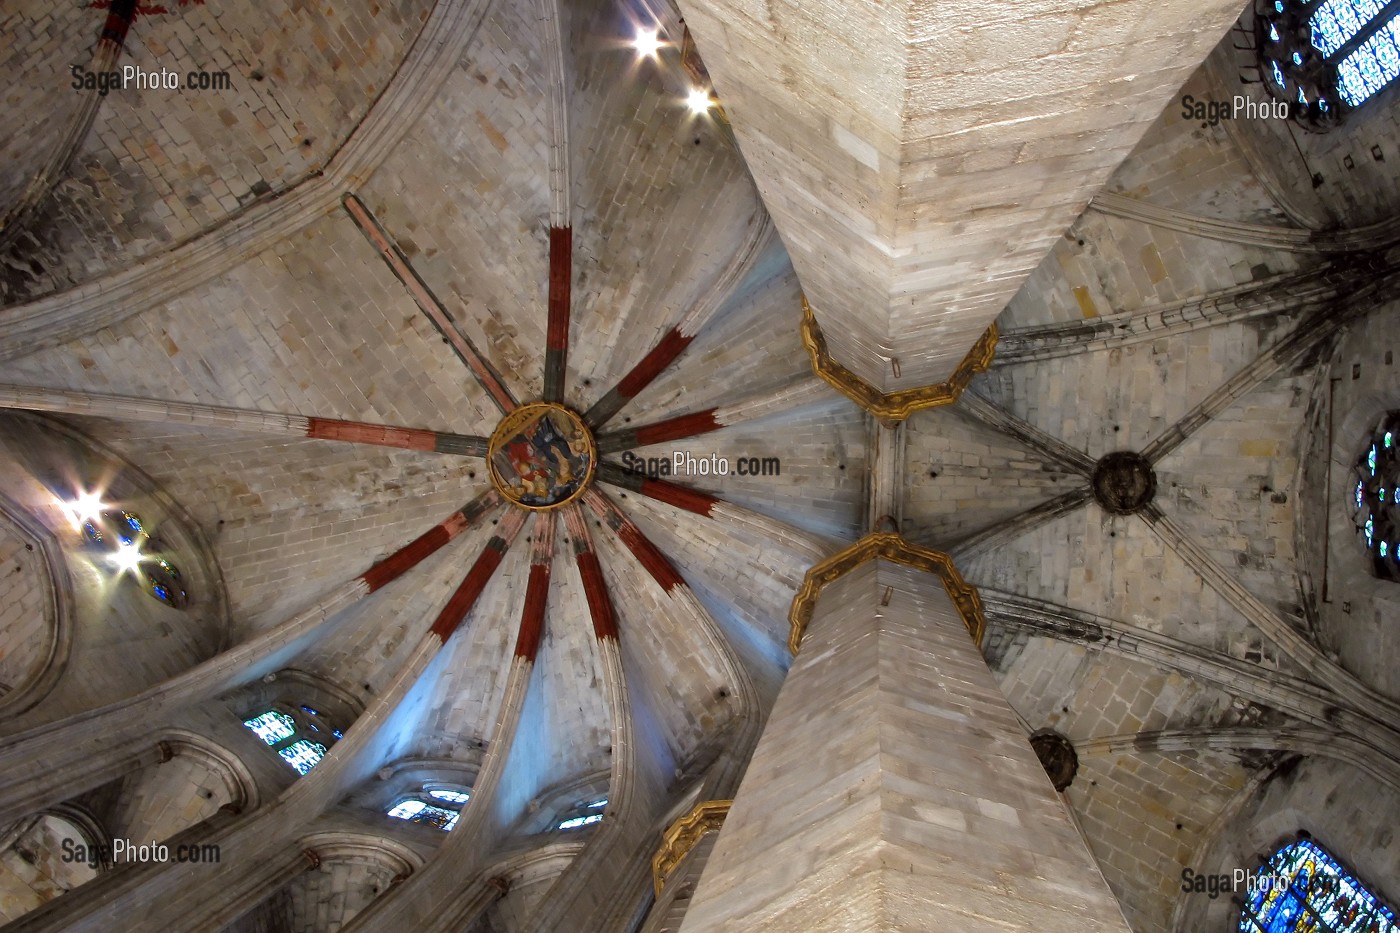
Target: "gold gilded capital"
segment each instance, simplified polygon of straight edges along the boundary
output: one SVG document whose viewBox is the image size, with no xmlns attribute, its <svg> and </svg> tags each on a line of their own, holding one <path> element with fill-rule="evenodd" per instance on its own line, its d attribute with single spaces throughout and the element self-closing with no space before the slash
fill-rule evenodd
<svg viewBox="0 0 1400 933">
<path fill-rule="evenodd" d="M 805 296 L 802 300 L 803 316 L 801 335 L 817 375 L 887 425 L 907 419 L 915 411 L 952 404 L 958 399 L 975 374 L 987 371 L 994 356 L 998 338 L 997 326 L 993 325 L 979 338 L 960 363 L 950 379 L 942 383 L 884 393 L 837 361 L 830 354 L 826 340 Z"/>
<path fill-rule="evenodd" d="M 963 578 L 949 555 L 908 543 L 898 533 L 878 532 L 867 535 L 846 549 L 828 558 L 807 571 L 802 585 L 793 599 L 789 615 L 790 627 L 789 650 L 794 656 L 798 652 L 803 635 L 813 616 L 820 593 L 824 587 L 868 560 L 883 559 L 938 575 L 962 618 L 975 644 L 980 644 L 985 626 L 985 617 L 978 590 Z"/>
</svg>

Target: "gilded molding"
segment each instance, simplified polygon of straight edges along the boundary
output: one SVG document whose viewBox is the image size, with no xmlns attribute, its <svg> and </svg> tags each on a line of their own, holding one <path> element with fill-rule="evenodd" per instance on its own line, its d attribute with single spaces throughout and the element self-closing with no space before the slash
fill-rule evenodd
<svg viewBox="0 0 1400 933">
<path fill-rule="evenodd" d="M 661 845 L 652 860 L 655 893 L 659 895 L 670 875 L 706 833 L 719 830 L 732 806 L 732 800 L 712 800 L 699 802 L 690 812 L 680 817 L 665 831 Z"/>
<path fill-rule="evenodd" d="M 868 560 L 884 559 L 939 575 L 951 600 L 957 608 L 975 644 L 980 645 L 985 627 L 985 615 L 977 588 L 965 581 L 949 555 L 908 543 L 898 533 L 876 532 L 867 535 L 851 546 L 816 565 L 807 571 L 802 585 L 793 600 L 789 615 L 790 627 L 789 650 L 794 656 L 798 652 L 803 635 L 813 616 L 820 593 L 824 587 Z"/>
<path fill-rule="evenodd" d="M 826 340 L 805 296 L 802 300 L 803 316 L 801 335 L 812 361 L 813 370 L 818 376 L 884 422 L 903 421 L 916 411 L 955 403 L 973 377 L 989 368 L 994 357 L 999 334 L 995 323 L 975 342 L 948 381 L 885 394 L 831 357 Z"/>
</svg>

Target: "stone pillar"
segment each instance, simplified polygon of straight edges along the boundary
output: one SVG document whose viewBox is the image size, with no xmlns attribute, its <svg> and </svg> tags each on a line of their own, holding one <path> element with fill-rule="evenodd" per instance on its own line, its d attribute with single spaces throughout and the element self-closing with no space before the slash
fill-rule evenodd
<svg viewBox="0 0 1400 933">
<path fill-rule="evenodd" d="M 943 555 L 908 546 L 895 534 L 875 534 L 812 570 L 794 604 L 794 641 L 801 646 L 680 929 L 686 933 L 717 930 L 749 931 L 1035 930 L 1052 933 L 1129 930 L 1117 904 L 968 632 L 980 628 L 980 602 Z"/>
</svg>

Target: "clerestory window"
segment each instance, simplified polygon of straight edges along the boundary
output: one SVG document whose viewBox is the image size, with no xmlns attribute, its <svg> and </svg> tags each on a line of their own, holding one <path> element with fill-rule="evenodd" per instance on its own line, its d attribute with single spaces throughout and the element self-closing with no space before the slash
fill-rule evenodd
<svg viewBox="0 0 1400 933">
<path fill-rule="evenodd" d="M 556 828 L 562 830 L 571 830 L 601 822 L 608 802 L 606 798 L 581 803 L 574 807 L 572 811 L 556 823 Z"/>
<path fill-rule="evenodd" d="M 1307 838 L 1282 846 L 1250 882 L 1238 928 L 1241 933 L 1398 933 L 1394 912 L 1322 847 Z"/>
<path fill-rule="evenodd" d="M 1400 76 L 1400 3 L 1377 0 L 1256 0 L 1255 35 L 1263 81 L 1270 94 L 1289 103 L 1291 116 L 1301 125 L 1314 130 L 1329 130 Z"/>
<path fill-rule="evenodd" d="M 244 725 L 267 745 L 275 749 L 280 758 L 300 775 L 306 775 L 327 753 L 329 745 L 343 737 L 341 730 L 333 725 L 315 708 L 305 705 L 293 707 L 280 705 L 244 720 Z"/>
<path fill-rule="evenodd" d="M 425 786 L 420 793 L 400 800 L 386 812 L 389 817 L 432 826 L 448 832 L 454 828 L 460 815 L 460 810 L 470 799 L 469 792 L 444 788 L 430 788 Z"/>
<path fill-rule="evenodd" d="M 1400 505 L 1396 503 L 1397 491 L 1400 487 L 1400 412 L 1390 412 L 1383 418 L 1355 466 L 1356 481 L 1352 491 L 1356 527 L 1369 556 L 1372 573 L 1383 579 L 1400 581 Z"/>
</svg>

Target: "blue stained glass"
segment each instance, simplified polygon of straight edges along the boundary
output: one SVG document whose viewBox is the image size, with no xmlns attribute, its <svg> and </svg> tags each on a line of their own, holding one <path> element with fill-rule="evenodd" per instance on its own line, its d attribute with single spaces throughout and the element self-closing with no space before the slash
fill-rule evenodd
<svg viewBox="0 0 1400 933">
<path fill-rule="evenodd" d="M 1301 87 L 1298 91 L 1298 103 L 1305 105 L 1307 104 L 1307 100 Z"/>
<path fill-rule="evenodd" d="M 1388 552 L 1388 542 L 1382 541 L 1379 545 L 1379 556 L 1383 558 L 1387 556 Z"/>
<path fill-rule="evenodd" d="M 337 729 L 332 731 L 333 736 L 337 739 L 343 738 L 343 733 Z"/>
<path fill-rule="evenodd" d="M 1385 4 L 1380 0 L 1328 0 L 1318 6 L 1309 19 L 1312 30 L 1312 44 L 1325 56 L 1330 56 L 1363 30 L 1381 11 Z"/>
<path fill-rule="evenodd" d="M 326 748 L 318 743 L 314 743 L 304 739 L 298 741 L 287 747 L 279 750 L 278 754 L 292 767 L 300 774 L 304 775 L 321 760 L 326 753 Z"/>
<path fill-rule="evenodd" d="M 1292 55 L 1292 60 L 1295 65 L 1302 65 L 1303 59 L 1301 53 L 1295 51 Z"/>
<path fill-rule="evenodd" d="M 1368 453 L 1367 460 L 1369 470 L 1372 476 L 1376 474 L 1378 450 L 1373 444 Z"/>
<path fill-rule="evenodd" d="M 1284 12 L 1285 6 L 1282 0 L 1275 0 L 1275 7 L 1276 11 L 1281 13 Z"/>
<path fill-rule="evenodd" d="M 1286 81 L 1281 69 L 1276 61 L 1271 61 L 1270 64 L 1273 78 L 1280 87 L 1286 87 Z"/>
<path fill-rule="evenodd" d="M 157 598 L 163 601 L 169 601 L 170 597 L 169 592 L 165 587 L 158 583 L 152 583 L 152 592 Z"/>
<path fill-rule="evenodd" d="M 273 745 L 292 737 L 295 733 L 295 722 L 291 717 L 283 713 L 275 711 L 268 711 L 254 718 L 244 721 L 244 725 L 253 731 L 268 745 Z"/>
<path fill-rule="evenodd" d="M 134 514 L 123 512 L 122 516 L 125 523 L 132 531 L 139 533 L 143 532 L 143 526 L 139 519 Z"/>
<path fill-rule="evenodd" d="M 300 709 L 312 716 L 318 716 L 319 712 L 315 709 L 305 705 L 301 705 Z"/>
<path fill-rule="evenodd" d="M 94 543 L 100 543 L 103 539 L 102 533 L 91 520 L 83 522 L 83 530 L 86 537 Z"/>
<path fill-rule="evenodd" d="M 1368 517 L 1364 526 L 1364 531 L 1368 547 L 1372 545 L 1372 541 L 1374 532 L 1374 520 L 1372 517 Z"/>
<path fill-rule="evenodd" d="M 1257 882 L 1249 890 L 1237 929 L 1246 933 L 1377 933 L 1398 933 L 1394 913 L 1320 847 L 1310 841 L 1304 840 L 1283 846 L 1256 877 Z"/>
<path fill-rule="evenodd" d="M 1361 508 L 1363 504 L 1364 492 L 1364 483 L 1358 482 L 1354 493 L 1354 497 L 1357 508 Z"/>
<path fill-rule="evenodd" d="M 1280 41 L 1280 35 L 1275 25 L 1271 23 L 1269 29 L 1270 39 L 1275 42 Z"/>
<path fill-rule="evenodd" d="M 604 818 L 600 815 L 596 814 L 576 817 L 562 821 L 558 824 L 558 828 L 562 830 L 568 830 L 577 828 L 599 822 Z"/>
<path fill-rule="evenodd" d="M 1340 94 L 1351 106 L 1357 106 L 1376 93 L 1400 75 L 1400 23 L 1393 19 L 1369 38 L 1337 65 L 1337 83 Z"/>
</svg>

